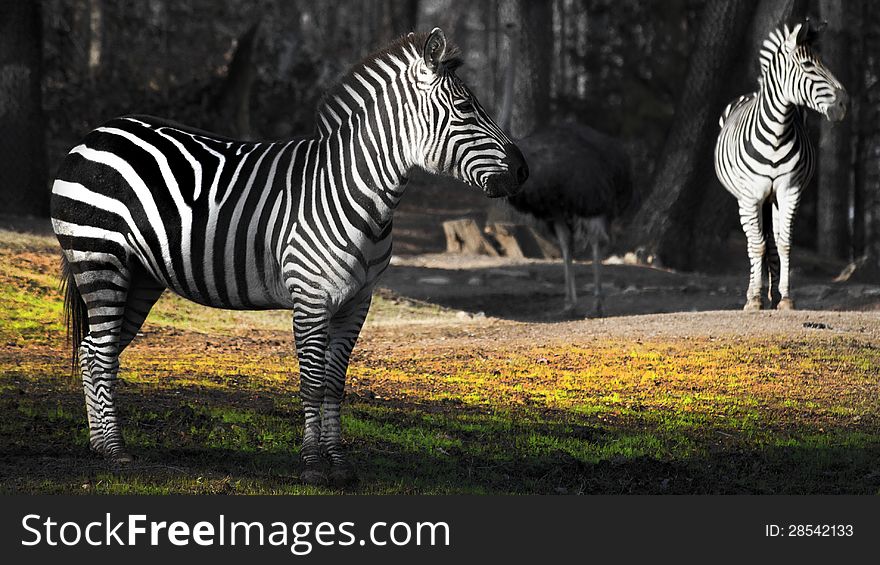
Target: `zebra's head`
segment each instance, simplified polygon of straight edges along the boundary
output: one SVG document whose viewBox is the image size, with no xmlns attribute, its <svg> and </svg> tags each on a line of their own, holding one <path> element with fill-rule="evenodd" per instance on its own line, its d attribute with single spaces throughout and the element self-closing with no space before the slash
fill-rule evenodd
<svg viewBox="0 0 880 565">
<path fill-rule="evenodd" d="M 792 28 L 785 26 L 780 30 L 774 30 L 764 44 L 761 54 L 762 80 L 766 86 L 770 80 L 789 103 L 808 107 L 824 115 L 829 121 L 840 121 L 845 117 L 848 98 L 846 90 L 812 50 L 811 46 L 820 29 L 813 28 L 808 20 L 803 24 L 798 24 Z"/>
<path fill-rule="evenodd" d="M 416 164 L 431 172 L 451 175 L 467 184 L 481 188 L 489 197 L 509 196 L 516 193 L 529 176 L 528 167 L 520 150 L 487 114 L 474 95 L 456 74 L 455 70 L 461 63 L 454 48 L 448 48 L 445 35 L 439 28 L 435 28 L 427 37 L 413 66 L 419 120 L 422 134 L 416 141 L 415 156 Z"/>
</svg>

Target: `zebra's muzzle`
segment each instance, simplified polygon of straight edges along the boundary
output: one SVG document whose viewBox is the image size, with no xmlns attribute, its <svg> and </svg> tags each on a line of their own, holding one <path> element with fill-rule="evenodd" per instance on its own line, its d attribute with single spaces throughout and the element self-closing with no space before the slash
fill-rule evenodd
<svg viewBox="0 0 880 565">
<path fill-rule="evenodd" d="M 529 169 L 524 157 L 518 147 L 512 143 L 505 145 L 505 157 L 503 161 L 508 171 L 494 174 L 487 178 L 485 185 L 484 191 L 489 197 L 493 198 L 505 196 L 511 196 L 517 193 L 528 178 L 529 174 Z"/>
<path fill-rule="evenodd" d="M 847 105 L 849 98 L 847 92 L 841 88 L 835 94 L 835 101 L 828 106 L 825 113 L 828 120 L 834 122 L 839 122 L 843 120 L 847 112 Z"/>
</svg>

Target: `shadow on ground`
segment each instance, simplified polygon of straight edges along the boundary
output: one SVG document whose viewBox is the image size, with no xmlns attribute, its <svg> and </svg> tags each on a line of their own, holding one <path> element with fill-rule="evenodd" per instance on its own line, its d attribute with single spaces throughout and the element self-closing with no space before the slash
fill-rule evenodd
<svg viewBox="0 0 880 565">
<path fill-rule="evenodd" d="M 545 410 L 533 413 L 495 413 L 442 402 L 401 403 L 372 401 L 354 396 L 346 408 L 345 429 L 353 440 L 349 447 L 362 481 L 349 492 L 382 493 L 733 494 L 880 493 L 880 474 L 876 470 L 880 444 L 852 445 L 846 429 L 821 429 L 828 440 L 822 447 L 798 445 L 797 438 L 819 430 L 777 429 L 774 433 L 792 438 L 789 446 L 764 446 L 730 429 L 665 433 L 638 420 L 606 419 Z M 247 392 L 205 392 L 189 388 L 171 393 L 124 392 L 120 395 L 128 442 L 138 461 L 128 467 L 116 467 L 90 454 L 86 448 L 85 423 L 79 395 L 71 392 L 22 401 L 4 394 L 2 410 L 8 415 L 17 414 L 17 424 L 5 426 L 0 454 L 0 490 L 7 492 L 130 492 L 273 493 L 314 491 L 299 484 L 297 450 L 302 416 L 296 401 L 279 402 Z"/>
<path fill-rule="evenodd" d="M 573 312 L 564 312 L 563 268 L 560 262 L 535 261 L 510 264 L 488 259 L 469 261 L 450 256 L 438 255 L 398 263 L 389 269 L 379 284 L 401 296 L 475 314 L 529 322 L 552 322 L 589 316 L 593 306 L 593 269 L 590 263 L 576 263 L 574 268 L 580 302 Z M 635 265 L 602 265 L 601 281 L 605 317 L 682 312 L 737 310 L 744 304 L 746 278 L 732 275 L 712 275 L 676 272 Z M 799 277 L 792 293 L 800 310 L 870 310 L 880 308 L 880 286 L 851 283 L 832 283 L 829 278 Z"/>
</svg>

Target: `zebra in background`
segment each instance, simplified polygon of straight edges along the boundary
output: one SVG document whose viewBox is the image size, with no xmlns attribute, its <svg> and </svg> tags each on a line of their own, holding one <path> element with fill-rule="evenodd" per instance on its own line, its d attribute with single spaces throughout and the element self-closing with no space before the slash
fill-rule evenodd
<svg viewBox="0 0 880 565">
<path fill-rule="evenodd" d="M 769 298 L 772 306 L 784 311 L 795 307 L 789 293 L 791 231 L 801 192 L 814 172 L 814 153 L 805 125 L 806 114 L 800 107 L 805 106 L 825 115 L 829 121 L 841 121 L 845 115 L 848 96 L 843 87 L 812 51 L 811 44 L 817 32 L 808 21 L 791 29 L 787 25 L 770 33 L 760 52 L 761 73 L 758 91 L 741 97 L 726 107 L 720 119 L 721 128 L 715 151 L 715 167 L 718 178 L 727 190 L 737 198 L 742 226 L 747 239 L 750 264 L 750 278 L 744 310 L 761 310 L 762 268 L 766 250 L 770 285 Z M 765 225 L 765 206 L 770 206 L 771 226 Z"/>
<path fill-rule="evenodd" d="M 74 365 L 79 363 L 85 393 L 91 448 L 118 462 L 130 462 L 120 431 L 114 392 L 120 353 L 133 340 L 150 309 L 166 288 L 200 304 L 227 309 L 292 309 L 305 421 L 301 452 L 304 483 L 341 485 L 356 479 L 341 446 L 340 409 L 349 358 L 367 313 L 375 283 L 390 261 L 393 212 L 404 192 L 407 172 L 413 167 L 454 176 L 494 197 L 513 195 L 529 174 L 520 150 L 501 131 L 454 72 L 462 60 L 437 27 L 429 34 L 409 34 L 363 60 L 326 95 L 318 110 L 316 133 L 280 142 L 242 142 L 145 116 L 118 117 L 91 132 L 66 156 L 52 189 L 52 222 L 63 251 L 68 323 L 72 333 Z M 329 475 L 323 463 L 325 454 L 330 462 Z"/>
</svg>

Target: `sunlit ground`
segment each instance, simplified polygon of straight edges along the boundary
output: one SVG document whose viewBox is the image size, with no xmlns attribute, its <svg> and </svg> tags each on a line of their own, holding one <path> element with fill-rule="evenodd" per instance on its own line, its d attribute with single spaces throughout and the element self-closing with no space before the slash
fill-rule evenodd
<svg viewBox="0 0 880 565">
<path fill-rule="evenodd" d="M 343 420 L 348 446 L 361 478 L 355 493 L 880 493 L 880 344 L 850 335 L 743 337 L 563 339 L 536 341 L 522 335 L 524 324 L 494 320 L 470 320 L 435 306 L 403 300 L 385 293 L 378 297 L 352 364 Z M 81 387 L 70 373 L 61 314 L 56 243 L 50 238 L 0 232 L 0 491 L 9 492 L 76 493 L 296 493 L 317 491 L 299 484 L 298 448 L 302 422 L 288 312 L 243 313 L 209 310 L 166 295 L 155 309 L 140 339 L 123 355 L 119 397 L 125 436 L 136 463 L 117 468 L 89 453 Z"/>
</svg>

